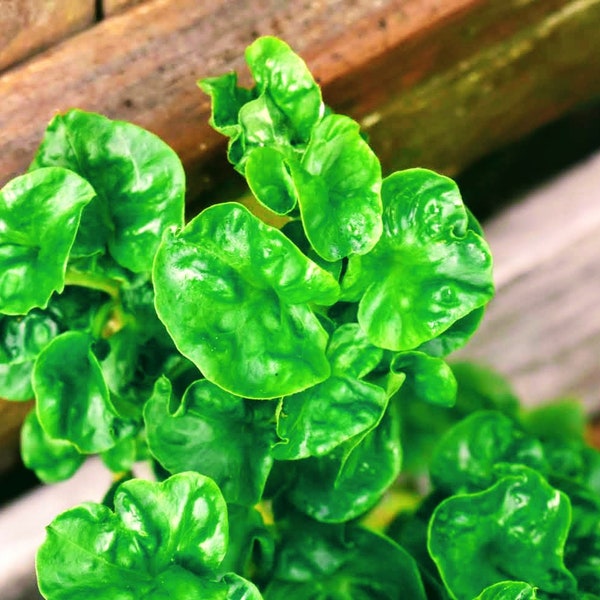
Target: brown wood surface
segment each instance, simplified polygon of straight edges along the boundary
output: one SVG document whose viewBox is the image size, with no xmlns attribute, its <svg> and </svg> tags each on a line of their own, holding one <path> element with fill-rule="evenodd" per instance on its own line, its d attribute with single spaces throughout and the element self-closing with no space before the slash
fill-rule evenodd
<svg viewBox="0 0 600 600">
<path fill-rule="evenodd" d="M 40 50 L 55 44 L 69 35 L 86 28 L 95 22 L 95 0 L 0 0 L 0 71 L 7 68 Z"/>
<path fill-rule="evenodd" d="M 104 17 L 109 17 L 121 12 L 131 7 L 146 1 L 148 0 L 102 0 L 102 12 Z"/>
<path fill-rule="evenodd" d="M 212 191 L 232 170 L 223 168 L 225 141 L 208 127 L 209 101 L 196 87 L 196 79 L 243 67 L 243 49 L 260 34 L 280 35 L 302 54 L 324 88 L 325 100 L 337 110 L 350 113 L 362 122 L 387 171 L 408 166 L 427 166 L 453 175 L 480 156 L 600 94 L 600 0 L 491 1 L 487 0 L 322 0 L 305 1 L 279 0 L 150 0 L 106 20 L 0 76 L 0 185 L 26 169 L 49 119 L 56 113 L 75 106 L 135 122 L 159 134 L 180 154 L 187 170 L 192 200 L 220 200 Z M 249 84 L 248 74 L 243 70 L 242 81 Z"/>
</svg>

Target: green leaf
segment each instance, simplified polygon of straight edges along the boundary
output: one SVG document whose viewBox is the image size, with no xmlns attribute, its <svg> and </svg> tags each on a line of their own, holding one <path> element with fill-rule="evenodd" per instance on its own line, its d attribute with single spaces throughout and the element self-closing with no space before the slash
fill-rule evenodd
<svg viewBox="0 0 600 600">
<path fill-rule="evenodd" d="M 356 526 L 341 527 L 319 524 L 307 519 L 292 524 L 293 528 L 288 529 L 276 556 L 276 565 L 273 576 L 265 591 L 265 600 L 372 600 L 398 598 L 406 598 L 412 600 L 425 600 L 425 594 L 416 564 L 408 553 L 388 538 Z"/>
<path fill-rule="evenodd" d="M 114 407 L 98 361 L 92 350 L 93 339 L 85 333 L 73 331 L 61 334 L 48 344 L 38 357 L 33 370 L 33 387 L 37 401 L 37 414 L 42 427 L 51 438 L 70 441 L 81 453 L 91 453 L 102 452 L 112 447 L 121 439 L 131 434 L 133 430 L 133 424 L 120 418 Z"/>
<path fill-rule="evenodd" d="M 401 388 L 400 392 L 401 398 L 408 398 L 448 407 L 453 406 L 456 400 L 457 388 L 456 380 L 450 368 L 443 359 L 430 356 L 422 352 L 413 351 L 397 354 L 393 359 L 390 366 L 392 373 L 406 375 L 406 379 Z"/>
<path fill-rule="evenodd" d="M 382 234 L 381 167 L 378 159 L 360 135 L 359 125 L 347 117 L 339 115 L 328 115 L 315 126 L 308 146 L 302 160 L 303 169 L 292 166 L 292 175 L 296 186 L 304 229 L 315 251 L 326 260 L 335 261 L 353 254 L 366 254 L 375 246 Z"/>
<path fill-rule="evenodd" d="M 268 147 L 257 147 L 250 152 L 245 166 L 245 176 L 252 192 L 260 203 L 277 214 L 282 215 L 288 214 L 295 208 L 298 198 L 294 181 L 290 173 L 290 168 L 283 155 L 278 149 Z"/>
<path fill-rule="evenodd" d="M 134 464 L 138 459 L 138 451 L 139 443 L 134 435 L 119 440 L 116 445 L 100 454 L 103 462 L 112 472 L 117 473 L 126 472 L 131 470 Z"/>
<path fill-rule="evenodd" d="M 184 471 L 197 471 L 214 479 L 228 502 L 249 505 L 256 504 L 260 499 L 272 462 L 270 450 L 276 439 L 273 420 L 275 408 L 274 404 L 245 400 L 233 395 L 206 380 L 195 381 L 186 391 L 179 406 L 173 398 L 171 384 L 164 376 L 156 383 L 153 395 L 147 403 L 144 412 L 148 442 L 151 452 L 164 468 L 173 473 Z"/>
<path fill-rule="evenodd" d="M 49 312 L 34 309 L 24 316 L 0 316 L 0 398 L 19 401 L 33 399 L 33 390 L 31 386 L 31 375 L 35 359 L 40 352 L 59 332 L 59 320 L 56 315 Z"/>
<path fill-rule="evenodd" d="M 538 597 L 536 593 L 536 589 L 527 583 L 518 581 L 503 581 L 488 587 L 479 594 L 474 600 L 536 600 Z"/>
<path fill-rule="evenodd" d="M 538 472 L 522 466 L 486 490 L 478 493 L 452 496 L 437 506 L 430 523 L 428 548 L 448 588 L 457 600 L 470 600 L 490 585 L 509 579 L 524 581 L 546 593 L 568 598 L 576 591 L 575 577 L 564 567 L 563 554 L 571 518 L 571 510 L 568 497 L 550 486 Z"/>
<path fill-rule="evenodd" d="M 38 478 L 45 483 L 55 483 L 70 478 L 79 468 L 83 463 L 86 457 L 78 452 L 74 445 L 66 441 L 53 439 L 47 435 L 39 423 L 36 412 L 32 411 L 27 415 L 21 430 L 21 456 L 26 467 L 33 470 Z"/>
<path fill-rule="evenodd" d="M 25 314 L 35 307 L 45 308 L 54 291 L 63 291 L 66 266 L 84 208 L 95 196 L 94 189 L 83 179 L 73 172 L 60 168 L 47 168 L 25 174 L 10 181 L 0 192 L 0 312 L 14 315 Z"/>
<path fill-rule="evenodd" d="M 190 222 L 182 232 L 166 234 L 156 256 L 154 271 L 157 312 L 181 352 L 196 364 L 206 378 L 232 393 L 249 398 L 267 399 L 294 393 L 327 379 L 331 371 L 325 355 L 327 335 L 312 308 L 311 304 L 330 305 L 338 299 L 338 286 L 333 277 L 304 256 L 281 232 L 264 224 L 240 204 L 226 203 L 208 208 Z"/>
<path fill-rule="evenodd" d="M 493 484 L 497 477 L 495 466 L 499 463 L 506 463 L 524 465 L 547 473 L 548 467 L 541 443 L 523 432 L 514 422 L 500 412 L 492 411 L 479 411 L 467 417 L 458 423 L 444 435 L 437 447 L 431 460 L 430 473 L 433 484 L 452 493 L 481 490 Z"/>
<path fill-rule="evenodd" d="M 291 142 L 307 141 L 315 124 L 322 114 L 324 109 L 319 88 L 303 60 L 291 50 L 286 43 L 274 37 L 266 36 L 258 39 L 246 49 L 246 60 L 256 83 L 257 93 L 266 95 L 283 115 L 290 131 Z"/>
<path fill-rule="evenodd" d="M 60 166 L 76 172 L 93 186 L 98 197 L 84 210 L 81 226 L 73 250 L 73 256 L 87 256 L 105 253 L 107 245 L 111 255 L 120 265 L 135 272 L 151 270 L 154 255 L 164 229 L 170 226 L 183 226 L 185 177 L 182 165 L 174 151 L 155 135 L 130 123 L 114 121 L 100 115 L 75 109 L 54 118 L 49 125 L 31 167 Z"/>
<path fill-rule="evenodd" d="M 423 169 L 411 169 L 393 174 L 384 180 L 382 190 L 384 230 L 380 240 L 370 253 L 363 256 L 355 255 L 350 257 L 346 274 L 342 283 L 343 300 L 359 301 L 358 320 L 373 344 L 395 351 L 411 350 L 440 335 L 461 319 L 487 303 L 493 294 L 492 263 L 488 246 L 480 236 L 468 228 L 468 218 L 456 185 L 452 180 Z"/>
<path fill-rule="evenodd" d="M 332 335 L 327 353 L 332 369 L 332 374 L 327 380 L 306 390 L 284 398 L 277 416 L 277 434 L 284 441 L 273 448 L 273 456 L 279 460 L 293 460 L 326 454 L 346 440 L 369 430 L 379 421 L 386 407 L 388 398 L 385 390 L 376 385 L 363 381 L 362 377 L 374 369 L 382 358 L 383 352 L 369 343 L 357 324 L 347 324 L 337 329 Z"/>
<path fill-rule="evenodd" d="M 162 483 L 134 480 L 125 481 L 118 489 L 114 496 L 115 512 L 101 504 L 85 503 L 60 515 L 48 526 L 46 539 L 38 551 L 36 562 L 40 590 L 47 600 L 86 600 L 92 597 L 104 600 L 166 599 L 189 600 L 200 598 L 211 600 L 225 600 L 229 598 L 260 599 L 260 595 L 253 585 L 232 574 L 219 579 L 216 574 L 226 554 L 228 530 L 226 505 L 216 485 L 209 479 L 193 472 L 174 476 Z"/>
<path fill-rule="evenodd" d="M 291 486 L 287 493 L 290 502 L 299 510 L 317 520 L 330 523 L 337 523 L 347 521 L 357 517 L 374 506 L 399 474 L 401 465 L 401 449 L 399 437 L 399 425 L 395 407 L 390 405 L 379 422 L 370 432 L 361 434 L 345 442 L 324 456 L 310 458 L 295 462 Z"/>
</svg>

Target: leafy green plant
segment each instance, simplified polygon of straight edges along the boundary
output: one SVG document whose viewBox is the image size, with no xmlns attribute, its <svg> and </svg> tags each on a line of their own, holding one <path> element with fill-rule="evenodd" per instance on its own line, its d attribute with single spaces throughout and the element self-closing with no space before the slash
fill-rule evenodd
<svg viewBox="0 0 600 600">
<path fill-rule="evenodd" d="M 199 83 L 213 99 L 211 125 L 229 138 L 228 156 L 257 202 L 284 222 L 280 229 L 264 223 L 241 203 L 216 204 L 184 223 L 184 173 L 176 154 L 155 136 L 135 126 L 75 109 L 53 119 L 28 172 L 10 182 L 0 193 L 0 395 L 16 401 L 37 399 L 22 429 L 22 459 L 46 483 L 71 477 L 89 455 L 98 454 L 115 475 L 115 484 L 101 504 L 85 503 L 55 518 L 37 555 L 38 586 L 47 600 L 108 599 L 409 599 L 503 600 L 600 598 L 600 454 L 585 445 L 579 407 L 566 403 L 532 412 L 523 412 L 507 384 L 496 375 L 474 365 L 446 363 L 446 356 L 469 341 L 493 293 L 491 256 L 478 222 L 464 205 L 454 181 L 425 169 L 409 169 L 382 178 L 380 163 L 355 122 L 328 109 L 305 63 L 277 38 L 259 38 L 245 54 L 256 85 L 251 90 L 239 87 L 234 73 Z M 133 478 L 134 463 L 143 460 L 153 463 L 156 482 Z"/>
</svg>

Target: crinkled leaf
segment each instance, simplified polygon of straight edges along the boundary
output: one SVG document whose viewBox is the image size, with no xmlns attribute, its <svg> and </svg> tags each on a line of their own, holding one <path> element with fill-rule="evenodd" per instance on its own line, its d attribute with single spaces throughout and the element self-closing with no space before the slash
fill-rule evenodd
<svg viewBox="0 0 600 600">
<path fill-rule="evenodd" d="M 328 454 L 318 457 L 312 457 L 295 463 L 294 479 L 287 493 L 289 499 L 297 509 L 319 521 L 332 523 L 346 521 L 357 517 L 376 504 L 386 490 L 398 476 L 401 465 L 401 449 L 399 437 L 399 424 L 394 406 L 390 405 L 377 426 L 367 434 L 361 434 L 343 443 Z"/>
<path fill-rule="evenodd" d="M 211 126 L 224 135 L 234 135 L 239 131 L 238 118 L 239 111 L 243 105 L 254 98 L 254 93 L 250 90 L 237 86 L 237 74 L 233 72 L 219 77 L 206 78 L 198 82 L 199 87 L 206 93 L 211 96 L 211 115 L 210 122 Z"/>
<path fill-rule="evenodd" d="M 310 141 L 302 160 L 302 169 L 292 167 L 292 173 L 297 190 L 304 229 L 315 251 L 326 260 L 335 261 L 353 254 L 365 254 L 373 248 L 382 234 L 381 167 L 376 156 L 361 136 L 358 124 L 347 117 L 339 115 L 328 115 L 315 127 Z"/>
<path fill-rule="evenodd" d="M 265 591 L 265 600 L 315 600 L 319 599 L 354 600 L 369 600 L 397 598 L 406 598 L 412 600 L 426 600 L 423 585 L 415 562 L 407 552 L 388 538 L 356 526 L 342 527 L 319 524 L 307 519 L 293 524 L 294 528 L 287 531 L 276 558 L 276 565 L 273 576 Z"/>
<path fill-rule="evenodd" d="M 227 554 L 219 569 L 223 572 L 234 572 L 246 577 L 256 580 L 270 572 L 273 566 L 275 547 L 275 539 L 272 530 L 267 527 L 260 512 L 253 507 L 234 504 L 228 504 L 229 540 Z"/>
<path fill-rule="evenodd" d="M 295 208 L 298 199 L 294 183 L 284 155 L 278 150 L 267 146 L 254 148 L 249 154 L 245 166 L 245 176 L 252 192 L 260 203 L 277 214 L 282 215 L 287 214 Z"/>
<path fill-rule="evenodd" d="M 330 305 L 338 298 L 338 285 L 331 275 L 306 258 L 281 232 L 264 224 L 240 204 L 227 203 L 207 208 L 180 233 L 170 232 L 165 236 L 157 254 L 154 271 L 157 313 L 167 328 L 181 352 L 196 364 L 206 378 L 232 393 L 249 398 L 272 398 L 297 392 L 326 379 L 331 371 L 325 355 L 327 335 L 311 307 L 312 303 Z"/>
<path fill-rule="evenodd" d="M 131 470 L 134 464 L 138 459 L 138 455 L 139 443 L 135 436 L 131 435 L 118 441 L 116 445 L 101 453 L 101 458 L 104 464 L 112 471 L 116 473 L 126 472 Z"/>
<path fill-rule="evenodd" d="M 494 486 L 482 492 L 453 496 L 443 501 L 434 511 L 429 530 L 429 550 L 448 588 L 457 600 L 470 600 L 490 585 L 509 579 L 526 582 L 548 594 L 563 595 L 570 598 L 576 589 L 575 579 L 564 565 L 563 554 L 571 518 L 571 510 L 568 497 L 550 486 L 539 473 L 525 466 L 501 478 Z"/>
<path fill-rule="evenodd" d="M 39 423 L 36 412 L 32 411 L 27 415 L 21 430 L 21 455 L 25 466 L 34 471 L 37 477 L 45 483 L 53 483 L 70 478 L 84 462 L 85 458 L 71 443 L 63 440 L 56 440 L 49 437 Z"/>
<path fill-rule="evenodd" d="M 25 314 L 34 307 L 46 307 L 53 292 L 63 290 L 67 262 L 79 225 L 82 212 L 95 196 L 95 191 L 86 180 L 71 171 L 61 168 L 46 168 L 23 175 L 12 180 L 0 191 L 0 312 L 14 315 Z"/>
<path fill-rule="evenodd" d="M 246 400 L 231 394 L 206 380 L 196 381 L 187 389 L 179 406 L 173 398 L 171 384 L 165 377 L 156 382 L 153 395 L 147 403 L 144 412 L 148 442 L 151 452 L 164 468 L 173 473 L 184 471 L 197 471 L 214 479 L 219 486 L 228 502 L 252 506 L 259 501 L 272 463 L 270 448 L 276 441 L 273 404 Z"/>
<path fill-rule="evenodd" d="M 381 360 L 383 352 L 370 344 L 357 324 L 347 324 L 337 329 L 332 335 L 327 353 L 332 369 L 332 375 L 324 382 L 284 399 L 277 417 L 277 432 L 283 442 L 274 447 L 273 456 L 280 460 L 291 460 L 323 455 L 346 440 L 371 429 L 380 420 L 387 403 L 387 392 L 377 385 L 365 382 L 360 378 L 372 370 Z"/>
<path fill-rule="evenodd" d="M 451 369 L 443 359 L 430 356 L 422 352 L 413 351 L 397 354 L 393 359 L 390 366 L 392 372 L 398 374 L 403 373 L 407 376 L 400 393 L 403 398 L 408 398 L 448 407 L 453 406 L 456 400 L 457 384 Z"/>
<path fill-rule="evenodd" d="M 503 581 L 488 587 L 479 594 L 474 600 L 535 600 L 538 598 L 535 587 L 532 586 L 525 582 L 517 581 Z"/>
<path fill-rule="evenodd" d="M 124 482 L 114 494 L 115 512 L 101 504 L 85 503 L 58 516 L 48 527 L 46 540 L 39 549 L 36 562 L 40 590 L 48 600 L 84 600 L 92 597 L 104 600 L 136 600 L 140 598 L 186 600 L 205 598 L 209 600 L 225 600 L 229 598 L 259 599 L 260 595 L 251 584 L 232 574 L 220 579 L 215 575 L 226 554 L 228 530 L 226 506 L 218 488 L 211 480 L 196 473 L 184 473 L 172 477 L 160 484 L 136 479 Z"/>
<path fill-rule="evenodd" d="M 40 352 L 59 332 L 59 320 L 57 316 L 49 311 L 42 311 L 34 309 L 24 316 L 0 316 L 0 397 L 5 399 L 21 401 L 33 398 L 33 390 L 31 386 L 31 375 L 35 359 Z"/>
<path fill-rule="evenodd" d="M 469 491 L 476 491 L 489 487 L 496 479 L 495 466 L 499 463 L 506 463 L 524 465 L 547 473 L 548 467 L 541 443 L 525 433 L 512 421 L 500 412 L 492 411 L 479 411 L 467 417 L 458 423 L 444 435 L 437 447 L 431 460 L 430 473 L 434 485 L 453 493 Z"/>
<path fill-rule="evenodd" d="M 289 128 L 291 142 L 307 141 L 315 124 L 323 112 L 323 107 L 320 90 L 304 61 L 284 42 L 274 37 L 266 36 L 258 39 L 246 49 L 246 60 L 256 83 L 258 93 L 263 94 L 271 100 L 284 117 Z"/>
<path fill-rule="evenodd" d="M 371 252 L 363 256 L 351 256 L 343 283 L 343 299 L 359 302 L 358 319 L 373 344 L 392 350 L 411 350 L 443 333 L 457 321 L 487 303 L 493 294 L 492 263 L 488 246 L 480 236 L 468 228 L 468 218 L 457 187 L 452 180 L 424 169 L 411 169 L 393 174 L 384 180 L 382 188 L 384 230 L 380 240 Z"/>
<path fill-rule="evenodd" d="M 120 417 L 114 407 L 98 361 L 92 349 L 93 338 L 84 333 L 73 331 L 61 334 L 48 344 L 38 357 L 33 370 L 33 387 L 37 402 L 37 412 L 40 423 L 50 437 L 68 441 L 75 445 L 80 452 L 87 453 L 102 452 L 114 446 L 118 441 L 132 432 L 134 426 Z"/>
<path fill-rule="evenodd" d="M 73 256 L 87 256 L 105 252 L 107 245 L 111 255 L 119 264 L 135 272 L 151 270 L 154 254 L 159 244 L 163 230 L 171 225 L 182 226 L 184 209 L 185 177 L 181 162 L 173 150 L 155 135 L 133 124 L 120 121 L 113 121 L 103 116 L 75 109 L 54 118 L 49 125 L 31 167 L 60 166 L 76 172 L 93 186 L 97 196 L 84 211 L 81 226 L 73 250 Z"/>
</svg>

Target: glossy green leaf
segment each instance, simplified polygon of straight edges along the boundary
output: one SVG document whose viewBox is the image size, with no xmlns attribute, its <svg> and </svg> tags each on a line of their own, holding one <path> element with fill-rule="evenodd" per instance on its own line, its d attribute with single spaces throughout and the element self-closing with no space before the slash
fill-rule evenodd
<svg viewBox="0 0 600 600">
<path fill-rule="evenodd" d="M 116 445 L 100 454 L 103 462 L 109 469 L 115 473 L 120 473 L 130 471 L 135 463 L 138 459 L 138 452 L 139 444 L 135 436 L 132 435 L 119 440 Z"/>
<path fill-rule="evenodd" d="M 50 342 L 40 354 L 35 364 L 33 374 L 33 387 L 37 401 L 37 415 L 42 426 L 50 437 L 71 442 L 83 453 L 95 453 L 107 450 L 133 431 L 133 424 L 123 420 L 117 413 L 111 399 L 101 368 L 92 348 L 93 339 L 85 333 L 70 331 L 60 335 Z"/>
<path fill-rule="evenodd" d="M 151 271 L 154 255 L 164 229 L 170 226 L 183 226 L 185 176 L 181 162 L 173 150 L 155 135 L 133 124 L 109 119 L 100 115 L 75 109 L 54 118 L 49 125 L 31 167 L 61 166 L 76 172 L 93 186 L 97 196 L 84 211 L 81 226 L 73 250 L 73 256 L 87 256 L 105 252 L 107 246 L 114 259 L 121 265 L 134 272 Z"/>
<path fill-rule="evenodd" d="M 327 352 L 333 374 L 325 381 L 299 393 L 284 398 L 277 416 L 277 434 L 284 441 L 273 448 L 273 456 L 280 460 L 293 460 L 326 454 L 344 441 L 369 430 L 379 421 L 387 404 L 387 392 L 377 385 L 365 382 L 360 378 L 374 369 L 382 358 L 383 352 L 370 344 L 357 324 L 347 324 L 337 329 L 331 337 Z"/>
<path fill-rule="evenodd" d="M 495 468 L 498 463 L 508 463 L 528 466 L 547 473 L 548 467 L 541 443 L 523 432 L 514 422 L 500 412 L 492 411 L 479 411 L 462 420 L 446 433 L 440 441 L 431 460 L 430 473 L 434 485 L 453 493 L 482 490 L 494 483 L 497 477 Z"/>
<path fill-rule="evenodd" d="M 392 372 L 398 374 L 402 373 L 406 375 L 406 379 L 402 386 L 400 393 L 403 398 L 409 398 L 449 407 L 455 405 L 457 390 L 457 383 L 451 369 L 443 359 L 430 356 L 422 352 L 413 351 L 397 354 L 393 359 L 390 366 Z"/>
<path fill-rule="evenodd" d="M 275 407 L 273 403 L 264 403 L 242 399 L 227 392 L 206 380 L 195 381 L 186 391 L 179 406 L 173 396 L 170 382 L 164 377 L 156 383 L 153 395 L 145 406 L 144 415 L 148 442 L 151 452 L 164 468 L 173 473 L 184 471 L 197 471 L 215 480 L 228 502 L 252 506 L 259 501 L 272 463 L 270 449 L 276 440 L 274 420 Z"/>
<path fill-rule="evenodd" d="M 488 587 L 479 594 L 474 600 L 535 600 L 538 598 L 535 587 L 532 586 L 525 582 L 513 581 L 503 581 Z"/>
<path fill-rule="evenodd" d="M 442 502 L 434 512 L 429 529 L 429 550 L 448 588 L 457 600 L 470 600 L 490 585 L 509 579 L 526 582 L 548 594 L 555 594 L 560 597 L 571 598 L 576 588 L 575 579 L 564 565 L 563 555 L 571 518 L 571 510 L 568 497 L 550 486 L 539 473 L 525 466 L 505 476 L 490 488 L 478 493 L 453 496 Z"/>
<path fill-rule="evenodd" d="M 61 168 L 48 168 L 25 174 L 10 181 L 0 192 L 0 312 L 14 315 L 25 314 L 35 307 L 46 307 L 53 292 L 63 290 L 67 262 L 79 225 L 82 212 L 95 196 L 95 191 L 86 181 L 71 171 Z"/>
<path fill-rule="evenodd" d="M 338 298 L 338 285 L 331 275 L 306 258 L 281 232 L 264 224 L 240 204 L 227 203 L 207 208 L 180 233 L 169 232 L 164 238 L 156 257 L 154 272 L 157 312 L 181 352 L 196 364 L 206 378 L 232 393 L 249 398 L 272 398 L 294 393 L 324 380 L 329 376 L 330 368 L 325 355 L 327 335 L 310 304 L 331 305 Z"/>
<path fill-rule="evenodd" d="M 257 93 L 266 95 L 283 115 L 290 131 L 291 142 L 307 141 L 316 122 L 321 116 L 324 109 L 322 102 L 320 89 L 303 60 L 291 50 L 286 43 L 274 37 L 266 36 L 258 39 L 246 49 L 246 60 L 256 83 Z"/>
<path fill-rule="evenodd" d="M 79 468 L 85 460 L 85 456 L 78 452 L 74 445 L 66 441 L 53 439 L 48 436 L 39 423 L 36 412 L 32 411 L 27 415 L 21 430 L 21 456 L 26 467 L 33 470 L 38 478 L 45 483 L 53 483 L 70 478 Z"/>
<path fill-rule="evenodd" d="M 376 156 L 361 136 L 358 124 L 347 117 L 339 115 L 329 115 L 316 125 L 302 161 L 303 169 L 291 168 L 297 191 L 304 229 L 315 251 L 326 260 L 335 261 L 353 254 L 365 254 L 375 246 L 382 234 L 381 167 Z"/>
<path fill-rule="evenodd" d="M 234 135 L 239 131 L 238 116 L 241 107 L 254 98 L 254 93 L 250 90 L 237 86 L 237 73 L 232 72 L 219 77 L 206 78 L 198 82 L 199 87 L 206 93 L 211 96 L 211 115 L 210 122 L 211 126 L 224 135 Z"/>
<path fill-rule="evenodd" d="M 209 479 L 193 472 L 174 476 L 160 484 L 135 479 L 124 482 L 114 494 L 115 512 L 101 504 L 85 503 L 60 515 L 48 526 L 46 539 L 38 552 L 36 562 L 40 590 L 48 600 L 86 600 L 92 597 L 102 600 L 136 600 L 140 598 L 186 600 L 201 598 L 209 600 L 224 600 L 231 598 L 259 600 L 261 596 L 253 585 L 232 574 L 219 579 L 216 574 L 226 554 L 228 530 L 226 505 L 216 485 Z"/>
<path fill-rule="evenodd" d="M 259 146 L 249 153 L 245 166 L 245 176 L 251 190 L 259 202 L 272 211 L 280 215 L 288 214 L 295 208 L 298 198 L 294 183 L 284 155 L 279 150 L 267 146 L 263 147 Z"/>
<path fill-rule="evenodd" d="M 31 384 L 31 376 L 35 359 L 40 352 L 59 332 L 59 318 L 49 311 L 42 311 L 34 309 L 24 316 L 0 316 L 0 398 L 19 401 L 33 399 L 33 390 Z"/>
<path fill-rule="evenodd" d="M 276 565 L 272 579 L 264 593 L 266 600 L 381 600 L 395 598 L 406 598 L 412 600 L 425 600 L 425 594 L 416 564 L 408 553 L 388 538 L 356 526 L 343 527 L 318 524 L 308 520 L 293 523 L 293 529 L 287 530 L 282 545 L 278 551 Z"/>
<path fill-rule="evenodd" d="M 351 256 L 343 283 L 343 300 L 359 301 L 358 319 L 372 343 L 381 347 L 398 351 L 414 349 L 444 332 L 460 319 L 487 303 L 493 294 L 492 263 L 488 246 L 482 238 L 468 228 L 468 218 L 457 187 L 452 180 L 424 169 L 411 169 L 393 174 L 384 180 L 382 190 L 384 231 L 379 242 L 370 253 L 363 256 Z"/>
<path fill-rule="evenodd" d="M 380 422 L 370 432 L 361 434 L 345 442 L 326 455 L 296 462 L 290 489 L 286 492 L 290 502 L 299 510 L 317 520 L 330 523 L 337 523 L 350 520 L 362 514 L 375 505 L 399 474 L 401 465 L 401 449 L 399 437 L 399 425 L 395 407 L 391 405 L 384 414 Z"/>
</svg>

